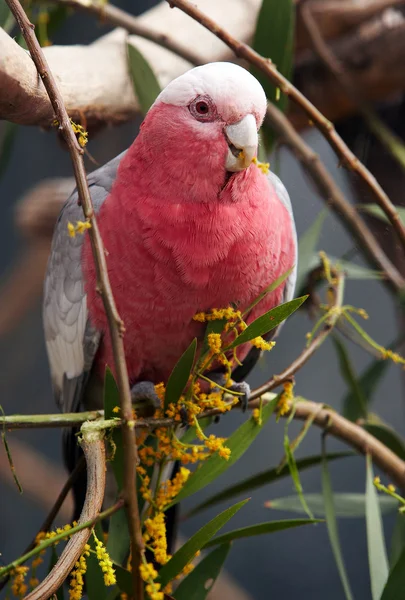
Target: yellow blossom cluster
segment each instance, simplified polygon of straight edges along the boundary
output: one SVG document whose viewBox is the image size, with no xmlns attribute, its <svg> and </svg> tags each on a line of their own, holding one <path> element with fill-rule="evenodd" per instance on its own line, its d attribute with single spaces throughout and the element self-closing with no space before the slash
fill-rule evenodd
<svg viewBox="0 0 405 600">
<path fill-rule="evenodd" d="M 278 415 L 283 416 L 289 412 L 291 408 L 291 402 L 293 399 L 293 392 L 294 384 L 291 382 L 286 382 L 283 384 L 284 390 L 277 404 Z"/>
<path fill-rule="evenodd" d="M 18 598 L 22 598 L 26 595 L 28 588 L 27 584 L 25 583 L 25 579 L 29 569 L 29 567 L 25 566 L 18 566 L 13 569 L 12 576 L 13 578 L 11 588 L 13 594 Z"/>
<path fill-rule="evenodd" d="M 154 581 L 157 578 L 158 574 L 152 563 L 143 562 L 139 568 L 141 577 L 146 584 L 145 589 L 150 599 L 151 600 L 163 600 L 164 596 L 164 593 L 160 591 L 161 587 L 161 584 Z"/>
<path fill-rule="evenodd" d="M 265 163 L 261 162 L 256 158 L 258 157 L 254 157 L 252 160 L 252 164 L 254 164 L 260 169 L 262 173 L 266 175 L 269 173 L 270 167 L 270 163 Z"/>
<path fill-rule="evenodd" d="M 209 333 L 207 341 L 208 341 L 208 345 L 213 354 L 218 354 L 221 352 L 221 348 L 222 344 L 221 334 L 217 333 Z"/>
<path fill-rule="evenodd" d="M 206 447 L 212 452 L 218 452 L 219 456 L 220 456 L 226 460 L 228 460 L 231 454 L 231 450 L 227 447 L 223 445 L 227 438 L 220 438 L 213 435 L 208 436 L 210 437 L 204 439 Z"/>
<path fill-rule="evenodd" d="M 262 350 L 266 350 L 269 351 L 275 346 L 276 342 L 272 341 L 273 342 L 266 342 L 263 337 L 259 336 L 249 341 L 255 347 Z"/>
<path fill-rule="evenodd" d="M 153 518 L 149 518 L 145 520 L 145 532 L 143 536 L 144 541 L 153 549 L 155 561 L 160 564 L 164 564 L 171 558 L 167 553 L 166 526 L 163 512 L 157 512 Z"/>
<path fill-rule="evenodd" d="M 180 467 L 180 469 L 172 480 L 168 480 L 164 482 L 160 485 L 156 495 L 155 501 L 158 509 L 162 510 L 175 498 L 182 488 L 188 479 L 190 475 L 190 471 L 184 467 Z"/>
<path fill-rule="evenodd" d="M 242 315 L 240 311 L 236 310 L 231 307 L 220 309 L 214 308 L 209 312 L 205 313 L 201 312 L 194 315 L 193 320 L 204 323 L 205 322 L 224 319 L 228 321 L 237 321 L 242 319 Z"/>
<path fill-rule="evenodd" d="M 88 221 L 82 221 L 80 220 L 76 222 L 76 225 L 74 225 L 69 221 L 67 225 L 68 232 L 69 236 L 73 238 L 78 234 L 80 235 L 84 233 L 86 230 L 91 228 L 91 223 Z"/>
<path fill-rule="evenodd" d="M 95 539 L 96 552 L 96 556 L 104 576 L 104 580 L 105 586 L 111 586 L 116 584 L 116 580 L 115 571 L 113 567 L 113 564 L 107 551 L 102 541 L 97 538 L 93 531 L 93 535 Z"/>
<path fill-rule="evenodd" d="M 75 564 L 75 567 L 71 574 L 70 586 L 69 591 L 69 600 L 81 600 L 83 594 L 84 580 L 84 575 L 87 570 L 87 564 L 86 559 L 90 554 L 90 546 L 86 544 L 83 552 L 79 559 Z"/>
</svg>

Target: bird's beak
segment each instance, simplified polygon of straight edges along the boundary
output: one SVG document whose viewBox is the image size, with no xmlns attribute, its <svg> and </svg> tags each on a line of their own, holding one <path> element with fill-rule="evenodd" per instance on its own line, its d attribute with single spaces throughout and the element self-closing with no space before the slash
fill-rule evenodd
<svg viewBox="0 0 405 600">
<path fill-rule="evenodd" d="M 237 172 L 247 168 L 251 164 L 252 160 L 257 154 L 258 140 L 257 126 L 255 117 L 251 114 L 249 114 L 236 123 L 225 127 L 225 135 L 228 145 L 228 151 L 226 159 L 226 170 L 232 172 Z"/>
</svg>

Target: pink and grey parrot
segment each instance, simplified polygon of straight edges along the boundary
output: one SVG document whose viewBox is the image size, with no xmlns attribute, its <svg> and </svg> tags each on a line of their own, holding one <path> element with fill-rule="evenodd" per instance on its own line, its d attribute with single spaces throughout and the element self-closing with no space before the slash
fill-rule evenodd
<svg viewBox="0 0 405 600">
<path fill-rule="evenodd" d="M 128 370 L 134 398 L 154 398 L 154 384 L 167 380 L 173 367 L 193 338 L 203 339 L 205 325 L 192 319 L 197 312 L 234 305 L 243 310 L 275 279 L 294 267 L 287 280 L 252 309 L 248 322 L 293 296 L 296 276 L 297 241 L 290 199 L 281 181 L 272 173 L 265 175 L 252 161 L 258 150 L 258 132 L 266 112 L 266 96 L 259 82 L 243 68 L 230 63 L 212 63 L 191 70 L 171 82 L 160 94 L 144 119 L 139 134 L 129 149 L 88 176 L 89 186 L 107 256 L 108 271 L 117 306 L 126 328 L 124 340 Z M 106 317 L 96 286 L 95 269 L 88 234 L 69 237 L 67 225 L 83 218 L 75 191 L 67 201 L 56 225 L 46 279 L 43 311 L 46 341 L 55 396 L 63 412 L 102 407 L 102 387 L 106 364 L 113 368 L 113 358 Z M 245 393 L 245 404 L 250 390 L 243 380 L 258 358 L 259 350 L 246 345 L 240 347 L 239 357 L 245 363 L 233 373 L 236 389 Z"/>
</svg>

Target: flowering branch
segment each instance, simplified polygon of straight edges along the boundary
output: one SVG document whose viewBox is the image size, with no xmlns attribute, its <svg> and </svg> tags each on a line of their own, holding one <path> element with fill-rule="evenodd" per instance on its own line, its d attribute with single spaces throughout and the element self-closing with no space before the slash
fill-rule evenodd
<svg viewBox="0 0 405 600">
<path fill-rule="evenodd" d="M 6 0 L 20 28 L 39 75 L 45 87 L 69 150 L 73 165 L 79 198 L 86 219 L 91 225 L 89 232 L 90 239 L 97 275 L 97 287 L 101 294 L 108 321 L 121 407 L 121 413 L 124 424 L 122 428 L 124 451 L 124 487 L 123 492 L 126 503 L 132 550 L 132 573 L 138 600 L 143 600 L 143 585 L 139 573 L 139 568 L 144 545 L 141 532 L 136 486 L 135 468 L 137 461 L 137 450 L 134 437 L 132 406 L 123 340 L 124 326 L 116 307 L 108 275 L 105 252 L 95 216 L 86 176 L 83 159 L 83 151 L 76 138 L 60 92 L 34 32 L 33 27 L 18 0 Z"/>
<path fill-rule="evenodd" d="M 405 226 L 402 222 L 394 205 L 371 173 L 357 158 L 351 151 L 336 131 L 332 123 L 294 86 L 280 73 L 270 59 L 264 58 L 249 46 L 233 37 L 229 33 L 187 0 L 167 0 L 171 7 L 177 7 L 203 26 L 224 42 L 238 57 L 246 60 L 251 64 L 262 71 L 267 77 L 297 104 L 302 108 L 310 120 L 314 123 L 330 144 L 342 161 L 362 178 L 374 195 L 378 203 L 393 226 L 404 249 L 405 249 Z"/>
</svg>

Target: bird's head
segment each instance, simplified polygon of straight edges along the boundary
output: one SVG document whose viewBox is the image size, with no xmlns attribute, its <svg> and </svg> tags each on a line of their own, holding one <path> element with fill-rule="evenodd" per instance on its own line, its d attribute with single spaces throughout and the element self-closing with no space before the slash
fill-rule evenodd
<svg viewBox="0 0 405 600">
<path fill-rule="evenodd" d="M 266 107 L 266 98 L 262 86 L 250 73 L 241 67 L 231 63 L 217 62 L 194 68 L 171 82 L 159 95 L 146 117 L 141 130 L 144 151 L 149 161 L 159 161 L 159 165 L 168 171 L 168 175 L 182 182 L 183 186 L 195 189 L 198 184 L 203 187 L 203 179 L 209 179 L 212 194 L 212 186 L 219 191 L 232 174 L 245 171 L 250 165 L 257 153 L 258 143 L 258 131 L 264 118 Z"/>
</svg>

